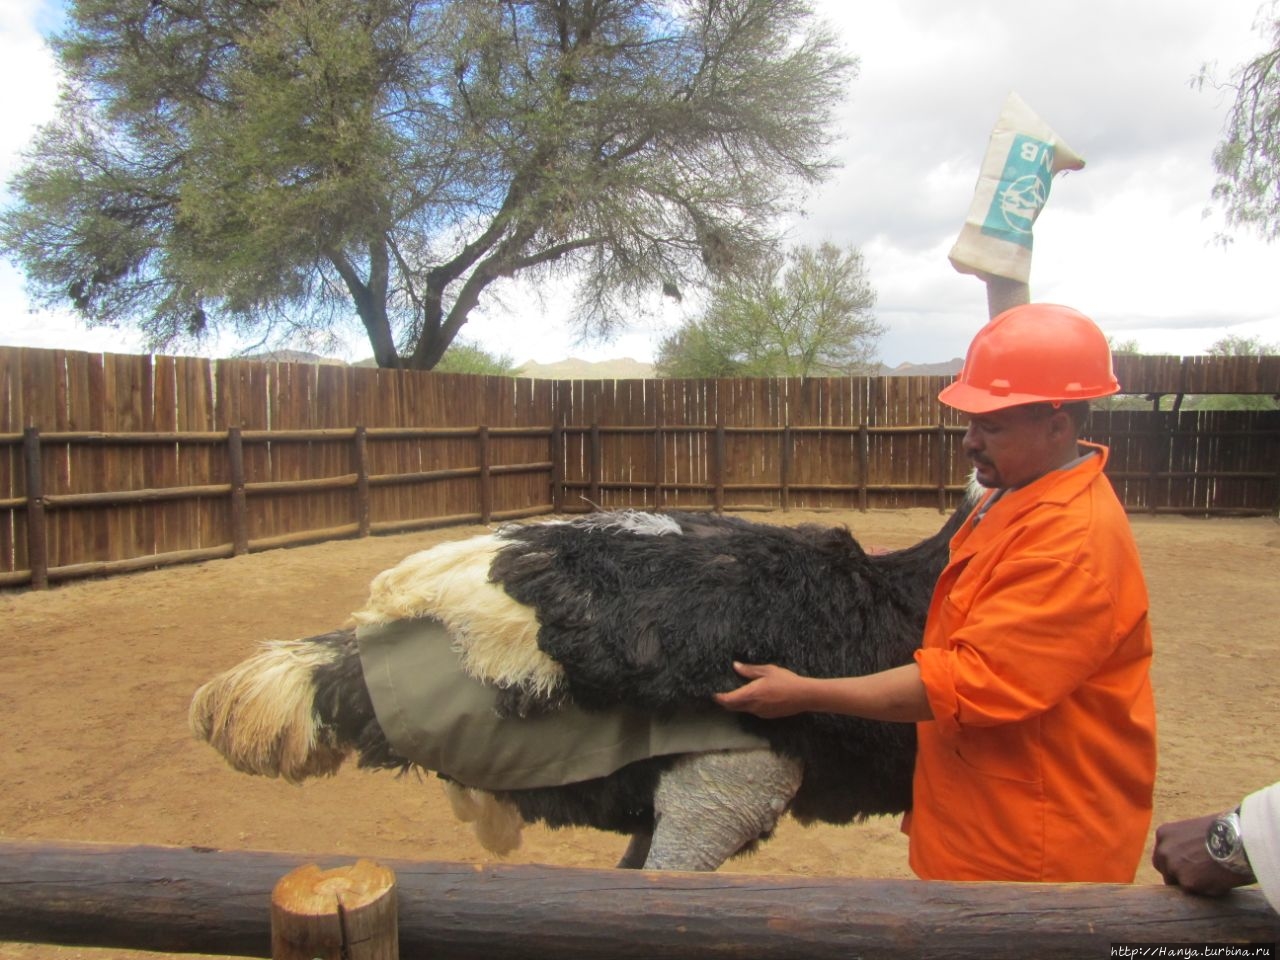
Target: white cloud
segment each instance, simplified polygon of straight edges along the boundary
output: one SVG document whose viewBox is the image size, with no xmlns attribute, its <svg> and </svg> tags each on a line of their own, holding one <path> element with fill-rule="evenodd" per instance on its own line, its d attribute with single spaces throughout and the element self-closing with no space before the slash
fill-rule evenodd
<svg viewBox="0 0 1280 960">
<path fill-rule="evenodd" d="M 819 0 L 819 13 L 839 28 L 849 50 L 861 58 L 861 71 L 840 111 L 842 169 L 811 198 L 789 233 L 794 241 L 861 245 L 879 298 L 878 316 L 889 329 L 880 346 L 885 363 L 937 361 L 959 356 L 986 315 L 985 290 L 976 279 L 955 273 L 945 258 L 967 210 L 988 135 L 1007 92 L 1015 91 L 1088 161 L 1084 170 L 1056 180 L 1049 203 L 1037 225 L 1031 288 L 1035 297 L 1072 304 L 1094 315 L 1107 332 L 1151 352 L 1200 353 L 1228 332 L 1280 343 L 1280 285 L 1273 280 L 1278 249 L 1239 233 L 1228 247 L 1213 243 L 1221 215 L 1204 216 L 1213 179 L 1210 157 L 1231 99 L 1218 89 L 1196 90 L 1191 81 L 1205 63 L 1216 63 L 1219 78 L 1263 47 L 1253 25 L 1258 0 L 1127 0 L 1085 0 L 1058 6 L 1001 0 L 946 4 L 923 0 L 871 3 Z M 678 323 L 683 310 L 657 297 L 631 331 L 609 344 L 577 344 L 567 323 L 568 303 L 553 290 L 540 299 L 517 283 L 502 304 L 489 304 L 468 323 L 463 335 L 517 358 L 549 362 L 573 355 L 592 360 L 618 356 L 651 357 L 663 333 Z M 0 83 L 7 122 L 0 130 L 0 174 L 16 170 L 16 152 L 52 109 L 56 73 L 34 25 L 56 10 L 51 0 L 8 0 L 0 9 Z M 84 334 L 67 315 L 30 317 L 15 270 L 0 265 L 0 343 L 75 346 L 111 339 L 112 333 Z M 346 359 L 369 356 L 367 344 L 356 341 Z"/>
<path fill-rule="evenodd" d="M 879 294 L 879 315 L 890 330 L 880 345 L 885 362 L 939 360 L 962 354 L 974 330 L 985 320 L 985 290 L 974 278 L 952 275 L 946 256 L 965 214 L 994 119 L 1008 91 L 1016 91 L 1087 163 L 1085 170 L 1056 178 L 1048 205 L 1037 224 L 1031 283 L 1034 298 L 1067 302 L 1094 315 L 1104 328 L 1151 351 L 1202 352 L 1227 332 L 1254 331 L 1268 341 L 1280 341 L 1280 285 L 1271 280 L 1277 250 L 1248 235 L 1225 248 L 1213 242 L 1222 217 L 1205 217 L 1213 176 L 1210 158 L 1230 101 L 1219 92 L 1194 90 L 1191 80 L 1206 62 L 1219 61 L 1221 74 L 1259 49 L 1263 41 L 1252 31 L 1254 0 L 1220 3 L 1084 0 L 1068 7 L 985 0 L 947 7 L 919 0 L 887 4 L 855 4 L 826 0 L 819 6 L 862 57 L 862 72 L 845 110 L 844 168 L 808 205 L 815 212 L 795 231 L 799 240 L 862 244 Z"/>
<path fill-rule="evenodd" d="M 30 141 L 38 126 L 51 117 L 56 99 L 58 73 L 52 57 L 36 26 L 43 4 L 38 0 L 7 0 L 0 8 L 0 91 L 2 91 L 5 123 L 0 124 L 0 178 L 7 182 L 17 168 L 19 154 Z"/>
</svg>

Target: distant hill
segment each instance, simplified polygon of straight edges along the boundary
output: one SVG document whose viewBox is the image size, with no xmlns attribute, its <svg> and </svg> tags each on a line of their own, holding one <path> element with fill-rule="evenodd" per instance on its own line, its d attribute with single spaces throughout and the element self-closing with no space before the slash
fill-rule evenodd
<svg viewBox="0 0 1280 960">
<path fill-rule="evenodd" d="M 344 361 L 340 359 L 325 357 L 310 352 L 286 349 L 267 351 L 243 356 L 236 359 L 254 360 L 264 362 L 303 363 L 313 363 L 329 365 L 346 365 Z"/>
<path fill-rule="evenodd" d="M 570 358 L 546 364 L 530 360 L 518 366 L 518 376 L 537 379 L 651 379 L 655 376 L 653 364 L 628 357 L 597 361 Z M 960 357 L 948 361 L 918 364 L 904 363 L 891 367 L 881 364 L 876 372 L 880 376 L 955 376 L 964 364 Z M 343 365 L 343 361 L 301 351 L 280 350 L 260 353 L 244 358 L 265 361 L 332 364 Z M 371 357 L 349 364 L 358 367 L 375 367 L 376 363 Z"/>
<path fill-rule="evenodd" d="M 628 357 L 599 361 L 589 361 L 572 358 L 546 364 L 529 361 L 519 366 L 519 376 L 538 379 L 649 379 L 654 377 L 654 368 L 652 364 L 638 361 Z"/>
<path fill-rule="evenodd" d="M 942 362 L 919 364 L 903 363 L 891 368 L 882 364 L 879 369 L 879 376 L 953 376 L 959 373 L 963 365 L 963 358 L 955 358 L 951 360 Z"/>
<path fill-rule="evenodd" d="M 555 363 L 543 364 L 529 361 L 519 367 L 519 376 L 549 379 L 647 379 L 655 376 L 653 364 L 637 361 L 631 358 L 622 358 L 595 362 L 570 358 Z M 903 363 L 891 368 L 882 364 L 876 373 L 881 376 L 953 376 L 959 372 L 963 364 L 962 357 L 947 361 L 921 364 Z"/>
<path fill-rule="evenodd" d="M 648 379 L 654 376 L 654 365 L 629 358 L 620 358 L 602 361 L 588 361 L 575 358 L 568 358 L 552 363 L 540 363 L 530 360 L 518 366 L 516 376 L 537 379 Z M 376 367 L 376 361 L 371 357 L 349 364 L 358 367 Z"/>
</svg>

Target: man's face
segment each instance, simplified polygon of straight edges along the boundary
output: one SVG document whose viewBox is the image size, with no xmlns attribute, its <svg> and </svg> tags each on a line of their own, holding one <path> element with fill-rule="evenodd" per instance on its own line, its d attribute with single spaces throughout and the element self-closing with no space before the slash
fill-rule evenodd
<svg viewBox="0 0 1280 960">
<path fill-rule="evenodd" d="M 1063 465 L 1064 460 L 1061 429 L 1065 426 L 1066 414 L 1038 404 L 1013 407 L 985 414 L 971 416 L 963 441 L 964 451 L 976 468 L 976 480 L 987 488 L 1018 488 Z"/>
</svg>

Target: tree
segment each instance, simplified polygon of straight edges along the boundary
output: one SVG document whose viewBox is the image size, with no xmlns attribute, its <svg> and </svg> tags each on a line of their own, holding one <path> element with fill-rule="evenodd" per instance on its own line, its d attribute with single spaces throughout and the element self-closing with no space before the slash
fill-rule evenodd
<svg viewBox="0 0 1280 960">
<path fill-rule="evenodd" d="M 0 249 L 24 269 L 34 299 L 48 306 L 68 302 L 91 324 L 138 325 L 156 346 L 230 327 L 241 333 L 328 329 L 357 313 L 381 367 L 433 368 L 491 284 L 515 276 L 579 278 L 577 320 L 581 333 L 609 336 L 645 291 L 675 291 L 713 276 L 731 276 L 772 242 L 774 226 L 805 189 L 827 175 L 832 112 L 856 66 L 802 0 L 71 0 L 69 29 L 52 43 L 68 80 L 55 119 L 39 133 L 11 187 L 17 201 L 0 217 Z"/>
<path fill-rule="evenodd" d="M 765 257 L 760 267 L 740 280 L 718 284 L 702 317 L 689 321 L 661 343 L 655 366 L 660 377 L 766 376 L 838 376 L 871 372 L 875 364 L 875 343 L 884 331 L 871 312 L 876 298 L 866 274 L 863 257 L 855 247 L 842 250 L 827 242 L 816 248 L 800 247 L 785 256 L 774 254 Z"/>
<path fill-rule="evenodd" d="M 1112 354 L 1127 354 L 1138 355 L 1142 353 L 1137 340 L 1133 338 L 1121 341 L 1116 339 L 1112 336 L 1108 335 L 1106 339 L 1109 347 Z"/>
<path fill-rule="evenodd" d="M 1207 353 L 1211 356 L 1227 357 L 1232 356 L 1263 356 L 1280 354 L 1280 344 L 1273 344 L 1262 341 L 1260 337 L 1244 337 L 1236 335 L 1228 335 L 1219 339 L 1208 348 Z"/>
<path fill-rule="evenodd" d="M 1263 394 L 1218 394 L 1193 397 L 1186 405 L 1186 409 L 1215 410 L 1275 410 L 1279 405 L 1278 398 Z M 1244 356 L 1262 356 L 1280 353 L 1280 344 L 1265 343 L 1260 337 L 1243 337 L 1236 335 L 1227 335 L 1213 343 L 1206 352 L 1211 356 L 1221 357 Z"/>
<path fill-rule="evenodd" d="M 434 369 L 438 372 L 476 374 L 513 377 L 519 375 L 519 370 L 513 357 L 506 353 L 492 353 L 478 344 L 460 338 L 455 340 Z"/>
<path fill-rule="evenodd" d="M 1255 26 L 1269 48 L 1236 69 L 1227 85 L 1235 90 L 1235 99 L 1227 119 L 1223 137 L 1212 156 L 1217 176 L 1211 195 L 1225 208 L 1228 224 L 1255 229 L 1268 242 L 1280 237 L 1280 2 L 1272 0 L 1261 8 Z M 1208 81 L 1208 68 L 1203 68 L 1197 80 L 1202 85 Z"/>
</svg>

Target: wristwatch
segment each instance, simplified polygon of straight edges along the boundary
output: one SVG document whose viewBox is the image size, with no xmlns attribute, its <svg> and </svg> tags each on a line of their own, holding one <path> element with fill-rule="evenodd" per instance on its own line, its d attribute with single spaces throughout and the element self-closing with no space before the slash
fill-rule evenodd
<svg viewBox="0 0 1280 960">
<path fill-rule="evenodd" d="M 1228 870 L 1239 875 L 1253 877 L 1253 872 L 1242 841 L 1239 814 L 1237 808 L 1216 817 L 1210 824 L 1205 840 L 1207 851 L 1214 861 Z"/>
</svg>

